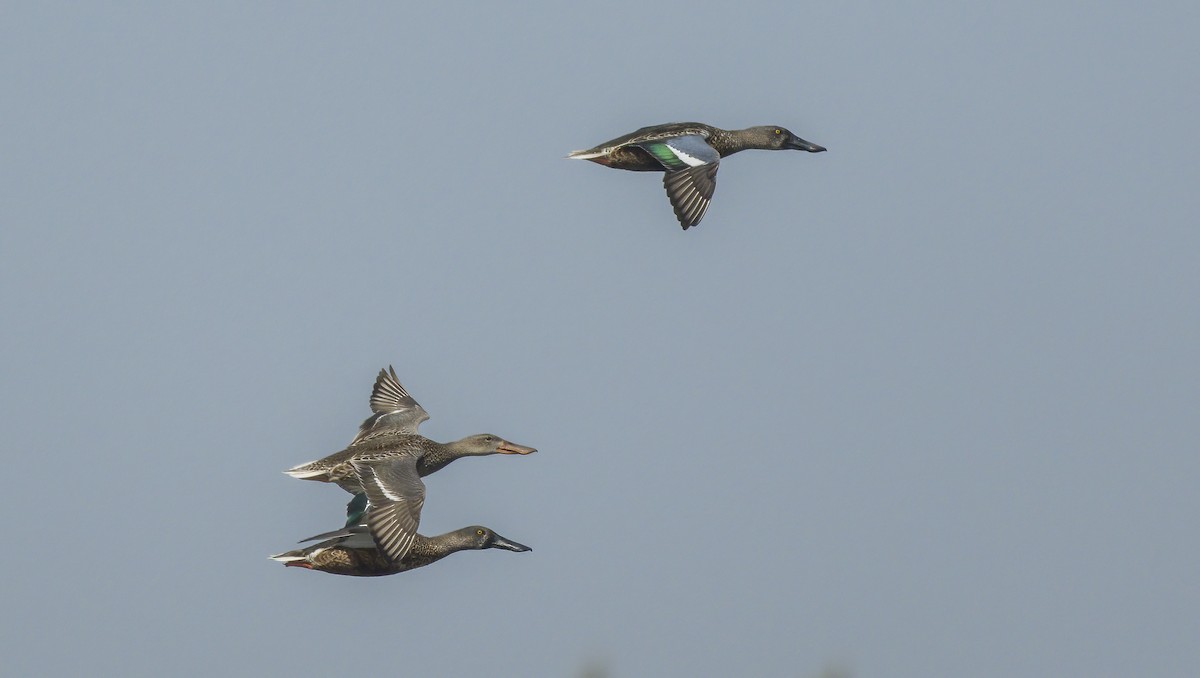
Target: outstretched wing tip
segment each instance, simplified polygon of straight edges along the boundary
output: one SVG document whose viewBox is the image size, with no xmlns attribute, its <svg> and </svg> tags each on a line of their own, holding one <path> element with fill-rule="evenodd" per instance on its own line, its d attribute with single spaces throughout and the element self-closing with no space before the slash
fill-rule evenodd
<svg viewBox="0 0 1200 678">
<path fill-rule="evenodd" d="M 713 162 L 664 173 L 663 183 L 677 219 L 684 230 L 696 225 L 702 220 L 715 189 L 715 178 L 719 163 Z"/>
</svg>

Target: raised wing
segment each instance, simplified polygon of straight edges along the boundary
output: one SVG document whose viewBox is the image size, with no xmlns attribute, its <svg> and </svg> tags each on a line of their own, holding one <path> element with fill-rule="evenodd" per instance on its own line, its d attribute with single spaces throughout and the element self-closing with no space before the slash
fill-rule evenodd
<svg viewBox="0 0 1200 678">
<path fill-rule="evenodd" d="M 415 434 L 420 424 L 430 418 L 427 413 L 408 393 L 400 383 L 393 368 L 389 365 L 386 371 L 381 369 L 374 385 L 370 399 L 370 406 L 374 414 L 363 422 L 351 445 L 358 443 L 366 438 L 384 431 Z"/>
</svg>

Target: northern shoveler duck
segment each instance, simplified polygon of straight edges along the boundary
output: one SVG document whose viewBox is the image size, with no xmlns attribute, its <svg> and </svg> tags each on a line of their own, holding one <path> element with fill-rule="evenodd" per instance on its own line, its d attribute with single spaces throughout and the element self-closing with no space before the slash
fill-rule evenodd
<svg viewBox="0 0 1200 678">
<path fill-rule="evenodd" d="M 701 123 L 687 122 L 649 126 L 600 144 L 593 148 L 571 152 L 568 158 L 589 160 L 608 167 L 634 171 L 665 171 L 663 182 L 676 216 L 684 230 L 699 223 L 706 211 L 715 189 L 715 179 L 720 159 L 745 149 L 781 150 L 790 149 L 816 153 L 828 150 L 797 136 L 785 128 L 776 126 L 760 126 L 739 130 L 726 130 Z"/>
<path fill-rule="evenodd" d="M 278 554 L 270 557 L 289 567 L 297 567 L 348 576 L 384 576 L 406 571 L 427 565 L 458 551 L 495 548 L 518 552 L 532 551 L 529 547 L 510 540 L 483 526 L 468 527 L 435 537 L 416 535 L 407 554 L 401 559 L 390 559 L 377 545 L 366 526 L 358 526 L 316 536 L 305 540 L 326 539 L 315 545 Z"/>
<path fill-rule="evenodd" d="M 414 541 L 426 489 L 420 478 L 437 471 L 460 457 L 496 454 L 530 455 L 537 449 L 512 443 L 492 434 L 479 434 L 449 443 L 439 443 L 417 434 L 417 427 L 429 416 L 402 386 L 391 366 L 378 375 L 370 400 L 373 413 L 361 426 L 358 434 L 347 448 L 321 459 L 294 467 L 284 472 L 296 478 L 335 483 L 355 496 L 347 506 L 348 526 L 356 526 L 366 512 L 371 533 L 385 554 L 394 561 L 402 560 Z M 366 501 L 372 509 L 367 511 Z"/>
</svg>

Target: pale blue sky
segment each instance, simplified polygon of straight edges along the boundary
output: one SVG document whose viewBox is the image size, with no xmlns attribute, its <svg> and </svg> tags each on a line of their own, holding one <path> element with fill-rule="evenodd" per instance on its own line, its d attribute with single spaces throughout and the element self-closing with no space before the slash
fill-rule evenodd
<svg viewBox="0 0 1200 678">
<path fill-rule="evenodd" d="M 1188 676 L 1200 665 L 1200 550 L 1195 537 L 1200 469 L 1200 133 L 1200 11 L 1191 3 L 746 3 L 627 2 L 402 8 L 384 4 L 8 4 L 0 24 L 0 379 L 0 426 L 7 455 L 5 587 L 0 653 L 12 675 L 430 675 L 569 676 L 598 661 L 614 676 L 809 676 L 838 665 L 861 677 Z M 441 440 L 487 431 L 540 448 L 537 456 L 464 460 L 430 478 L 421 531 L 429 535 L 480 522 L 535 551 L 463 553 L 415 572 L 368 581 L 282 568 L 265 557 L 338 523 L 344 492 L 284 477 L 281 470 L 341 448 L 363 419 L 374 374 L 389 362 L 432 417 L 422 432 Z M 646 124 L 693 119 L 731 128 L 776 123 L 830 149 L 826 154 L 746 152 L 723 162 L 714 203 L 699 228 L 680 231 L 656 175 L 617 172 L 561 157 Z"/>
</svg>

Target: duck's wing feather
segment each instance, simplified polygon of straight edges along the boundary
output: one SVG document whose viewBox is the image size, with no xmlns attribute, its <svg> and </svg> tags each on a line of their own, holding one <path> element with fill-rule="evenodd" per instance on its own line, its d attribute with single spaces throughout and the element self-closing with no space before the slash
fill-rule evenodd
<svg viewBox="0 0 1200 678">
<path fill-rule="evenodd" d="M 415 455 L 405 454 L 389 458 L 370 461 L 355 460 L 353 464 L 370 505 L 367 514 L 367 524 L 378 547 L 392 562 L 398 562 L 407 554 L 415 538 L 425 495 L 425 487 L 418 474 Z"/>
<path fill-rule="evenodd" d="M 648 126 L 599 144 L 593 148 L 571 152 L 567 157 L 581 159 L 591 159 L 609 154 L 622 147 L 634 145 L 640 146 L 644 143 L 687 136 L 693 136 L 705 138 L 711 133 L 712 129 L 702 123 L 671 123 Z"/>
<path fill-rule="evenodd" d="M 665 169 L 664 184 L 675 213 L 683 229 L 696 225 L 702 219 L 715 189 L 715 179 L 720 159 L 719 152 L 709 145 L 705 137 L 692 134 L 643 142 L 636 144 L 656 159 Z"/>
<path fill-rule="evenodd" d="M 419 424 L 430 418 L 428 414 L 409 394 L 400 383 L 392 366 L 385 370 L 381 370 L 375 382 L 370 399 L 370 407 L 374 414 L 363 422 L 351 446 L 370 436 L 383 431 L 417 434 Z"/>
<path fill-rule="evenodd" d="M 649 126 L 641 128 L 625 136 L 616 138 L 604 145 L 615 146 L 633 144 L 640 144 L 644 142 L 687 136 L 694 136 L 706 138 L 712 133 L 712 128 L 701 123 L 689 122 L 669 123 Z"/>
<path fill-rule="evenodd" d="M 363 522 L 369 503 L 366 494 L 358 491 L 348 503 L 346 509 L 346 515 L 347 517 L 345 525 L 347 528 L 359 525 Z"/>
<path fill-rule="evenodd" d="M 664 174 L 663 183 L 675 214 L 684 230 L 699 223 L 705 214 L 715 189 L 715 179 L 718 167 L 717 161 L 673 171 L 669 171 Z"/>
<path fill-rule="evenodd" d="M 299 541 L 299 543 L 321 540 L 333 542 L 346 548 L 375 548 L 376 544 L 366 524 L 354 526 L 349 526 L 336 530 L 315 535 Z"/>
<path fill-rule="evenodd" d="M 711 146 L 703 136 L 689 134 L 680 136 L 643 141 L 635 144 L 652 155 L 669 172 L 707 164 L 717 164 L 721 158 L 719 152 Z"/>
</svg>

